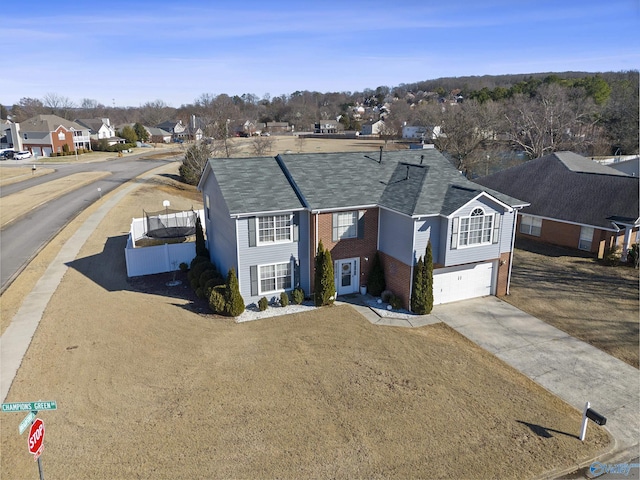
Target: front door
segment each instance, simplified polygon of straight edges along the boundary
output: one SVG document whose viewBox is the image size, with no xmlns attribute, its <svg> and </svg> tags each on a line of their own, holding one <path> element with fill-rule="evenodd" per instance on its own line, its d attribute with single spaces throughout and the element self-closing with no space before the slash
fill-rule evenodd
<svg viewBox="0 0 640 480">
<path fill-rule="evenodd" d="M 337 260 L 335 263 L 335 281 L 338 295 L 342 295 L 354 293 L 358 291 L 358 258 L 353 258 L 351 259 Z"/>
</svg>

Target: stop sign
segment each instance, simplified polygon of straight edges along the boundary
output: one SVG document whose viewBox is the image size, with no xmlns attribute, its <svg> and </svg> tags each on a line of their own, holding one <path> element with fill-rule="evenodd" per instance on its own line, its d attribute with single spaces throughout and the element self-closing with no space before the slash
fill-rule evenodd
<svg viewBox="0 0 640 480">
<path fill-rule="evenodd" d="M 43 422 L 41 419 L 37 418 L 31 426 L 29 433 L 28 440 L 29 452 L 33 454 L 37 457 L 42 453 L 43 446 L 43 442 L 45 430 Z"/>
</svg>

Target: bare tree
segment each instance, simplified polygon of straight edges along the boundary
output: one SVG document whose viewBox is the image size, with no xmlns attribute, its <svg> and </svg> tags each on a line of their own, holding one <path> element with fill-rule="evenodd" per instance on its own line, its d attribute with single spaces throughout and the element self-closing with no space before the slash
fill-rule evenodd
<svg viewBox="0 0 640 480">
<path fill-rule="evenodd" d="M 252 139 L 251 144 L 252 150 L 256 156 L 264 156 L 272 151 L 274 145 L 274 141 L 271 137 L 263 136 L 257 136 Z"/>
<path fill-rule="evenodd" d="M 11 109 L 12 118 L 14 122 L 22 122 L 36 115 L 45 113 L 47 111 L 41 100 L 34 98 L 22 97 L 17 105 L 13 105 Z"/>
<path fill-rule="evenodd" d="M 70 116 L 71 112 L 76 106 L 70 98 L 53 93 L 47 93 L 43 99 L 43 105 L 49 109 L 51 113 L 62 117 L 68 119 Z"/>
</svg>

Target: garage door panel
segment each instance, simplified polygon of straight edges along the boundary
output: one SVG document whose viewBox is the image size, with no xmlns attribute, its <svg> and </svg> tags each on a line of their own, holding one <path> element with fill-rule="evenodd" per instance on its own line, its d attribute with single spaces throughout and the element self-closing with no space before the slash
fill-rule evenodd
<svg viewBox="0 0 640 480">
<path fill-rule="evenodd" d="M 453 267 L 435 270 L 433 287 L 434 293 L 434 304 L 440 304 L 484 296 L 492 294 L 494 290 L 493 285 L 493 276 L 494 262 Z"/>
</svg>

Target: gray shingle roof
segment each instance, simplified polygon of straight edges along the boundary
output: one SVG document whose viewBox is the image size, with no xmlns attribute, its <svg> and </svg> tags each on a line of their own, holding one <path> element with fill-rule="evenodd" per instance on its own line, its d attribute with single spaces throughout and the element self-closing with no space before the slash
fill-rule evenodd
<svg viewBox="0 0 640 480">
<path fill-rule="evenodd" d="M 302 209 L 303 205 L 275 159 L 271 157 L 260 157 L 258 158 L 217 158 L 209 160 L 209 165 L 214 173 L 231 214 L 245 214 L 274 211 L 297 210 Z"/>
<path fill-rule="evenodd" d="M 523 199 L 532 204 L 522 212 L 535 215 L 599 227 L 611 228 L 611 218 L 616 217 L 632 223 L 637 221 L 639 214 L 639 179 L 625 175 L 611 168 L 596 163 L 586 158 L 570 152 L 557 152 L 496 173 L 476 180 L 478 184 L 493 188 Z"/>
<path fill-rule="evenodd" d="M 88 130 L 87 128 L 77 123 L 52 114 L 48 115 L 44 114 L 40 114 L 32 117 L 20 123 L 20 130 L 23 132 L 51 132 L 61 125 L 68 129 L 73 128 L 77 130 Z"/>
</svg>

